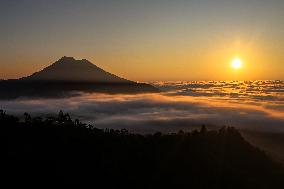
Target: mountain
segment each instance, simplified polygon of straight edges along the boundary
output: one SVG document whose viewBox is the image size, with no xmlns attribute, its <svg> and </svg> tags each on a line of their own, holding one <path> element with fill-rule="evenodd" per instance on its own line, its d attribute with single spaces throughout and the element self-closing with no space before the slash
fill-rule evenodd
<svg viewBox="0 0 284 189">
<path fill-rule="evenodd" d="M 22 80 L 33 81 L 64 81 L 83 82 L 106 83 L 134 83 L 134 82 L 121 78 L 115 75 L 105 71 L 85 59 L 81 60 L 76 60 L 72 57 L 68 57 L 64 56 L 53 64 L 47 67 L 42 70 L 22 79 Z"/>
<path fill-rule="evenodd" d="M 85 59 L 81 60 L 76 60 L 73 58 L 64 56 L 56 62 L 40 71 L 29 76 L 18 79 L 0 81 L 0 99 L 13 99 L 21 97 L 64 97 L 72 95 L 77 95 L 82 92 L 92 93 L 95 92 L 116 94 L 119 93 L 149 93 L 158 92 L 160 90 L 149 84 L 134 82 L 117 76 L 103 70 Z"/>
</svg>

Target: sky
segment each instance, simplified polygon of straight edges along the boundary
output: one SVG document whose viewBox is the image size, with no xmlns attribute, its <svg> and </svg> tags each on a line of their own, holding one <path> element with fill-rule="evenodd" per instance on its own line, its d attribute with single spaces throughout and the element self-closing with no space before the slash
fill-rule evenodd
<svg viewBox="0 0 284 189">
<path fill-rule="evenodd" d="M 80 59 L 87 59 L 104 69 L 117 75 L 136 81 L 175 80 L 244 80 L 267 79 L 284 79 L 284 0 L 278 0 L 161 0 L 14 0 L 0 0 L 0 79 L 17 78 L 28 75 L 49 65 L 63 56 L 70 56 Z M 231 60 L 238 56 L 243 62 L 242 68 L 237 70 L 231 68 Z"/>
</svg>

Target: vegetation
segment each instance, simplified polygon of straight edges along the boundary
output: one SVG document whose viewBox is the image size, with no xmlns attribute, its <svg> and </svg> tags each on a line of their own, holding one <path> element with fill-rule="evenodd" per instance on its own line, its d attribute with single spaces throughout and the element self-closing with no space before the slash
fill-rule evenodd
<svg viewBox="0 0 284 189">
<path fill-rule="evenodd" d="M 70 97 L 84 93 L 95 93 L 118 94 L 129 94 L 152 93 L 156 93 L 160 92 L 158 89 L 148 84 L 142 83 L 96 83 L 92 82 L 70 81 L 51 81 L 17 80 L 0 80 L 0 100 L 11 100 L 23 97 L 48 98 L 57 98 Z"/>
<path fill-rule="evenodd" d="M 26 112 L 22 120 L 12 115 L 7 115 L 4 111 L 0 111 L 1 157 L 2 155 L 1 168 L 3 183 L 7 182 L 11 186 L 15 185 L 20 186 L 26 185 L 40 187 L 65 187 L 70 186 L 80 188 L 126 188 L 222 188 L 228 189 L 233 188 L 278 188 L 283 185 L 284 172 L 282 167 L 272 161 L 261 151 L 247 143 L 236 129 L 229 127 L 224 127 L 217 131 L 208 131 L 204 125 L 200 131 L 194 131 L 187 133 L 181 131 L 175 134 L 167 134 L 157 133 L 149 135 L 132 134 L 125 130 L 104 130 L 82 123 L 78 120 L 74 120 L 67 114 L 60 111 L 57 117 L 48 117 L 44 119 L 40 117 L 32 117 Z"/>
</svg>

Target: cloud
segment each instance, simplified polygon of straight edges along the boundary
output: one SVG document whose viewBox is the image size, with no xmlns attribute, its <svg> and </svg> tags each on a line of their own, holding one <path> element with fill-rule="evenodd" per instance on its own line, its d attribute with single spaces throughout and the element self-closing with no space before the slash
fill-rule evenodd
<svg viewBox="0 0 284 189">
<path fill-rule="evenodd" d="M 0 101 L 0 108 L 6 110 L 10 113 L 21 115 L 26 111 L 32 113 L 32 115 L 45 115 L 46 113 L 55 114 L 61 109 L 70 113 L 72 117 L 81 119 L 83 122 L 91 123 L 100 128 L 126 128 L 132 131 L 143 132 L 163 131 L 168 132 L 176 131 L 181 129 L 188 130 L 198 127 L 203 124 L 214 126 L 228 125 L 243 129 L 267 131 L 275 132 L 284 131 L 284 114 L 281 104 L 258 101 L 253 100 L 245 101 L 228 98 L 216 98 L 204 96 L 199 97 L 175 95 L 169 95 L 167 92 L 162 94 L 119 95 L 93 94 L 87 94 L 77 97 L 62 99 L 23 99 L 15 101 Z"/>
</svg>

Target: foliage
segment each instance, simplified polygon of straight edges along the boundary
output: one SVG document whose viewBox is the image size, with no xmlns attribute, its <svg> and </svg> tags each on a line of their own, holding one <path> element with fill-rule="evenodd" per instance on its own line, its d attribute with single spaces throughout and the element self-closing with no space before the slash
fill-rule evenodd
<svg viewBox="0 0 284 189">
<path fill-rule="evenodd" d="M 0 110 L 0 131 L 2 155 L 1 170 L 4 175 L 2 179 L 11 185 L 33 185 L 39 187 L 62 187 L 75 186 L 79 188 L 207 188 L 276 188 L 281 186 L 284 173 L 282 167 L 272 161 L 262 152 L 245 141 L 237 130 L 231 127 L 224 127 L 217 131 L 209 131 L 203 125 L 200 131 L 196 130 L 188 133 L 181 131 L 177 133 L 167 134 L 159 133 L 144 135 L 130 133 L 126 130 L 98 129 L 93 126 L 82 123 L 78 120 L 72 120 L 69 114 L 60 111 L 57 117 L 48 117 L 44 119 L 40 117 L 33 117 L 25 112 L 23 120 L 8 114 Z"/>
</svg>

